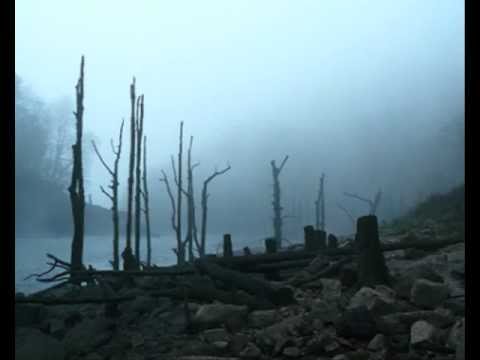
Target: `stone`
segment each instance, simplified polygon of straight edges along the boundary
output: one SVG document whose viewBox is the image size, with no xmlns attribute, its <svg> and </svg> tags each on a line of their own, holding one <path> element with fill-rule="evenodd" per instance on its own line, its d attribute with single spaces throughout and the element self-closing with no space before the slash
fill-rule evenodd
<svg viewBox="0 0 480 360">
<path fill-rule="evenodd" d="M 63 344 L 59 341 L 43 333 L 37 329 L 29 328 L 21 328 L 16 331 L 15 336 L 15 360 L 29 360 L 33 359 L 40 360 L 61 360 L 65 359 L 65 350 Z"/>
<path fill-rule="evenodd" d="M 370 339 L 376 334 L 376 326 L 375 321 L 372 315 L 365 305 L 361 305 L 351 309 L 347 309 L 344 313 L 336 326 L 337 332 L 340 336 L 347 338 Z"/>
<path fill-rule="evenodd" d="M 113 322 L 104 318 L 97 318 L 93 319 L 85 319 L 67 332 L 63 341 L 67 355 L 68 356 L 80 353 L 88 353 L 98 347 L 107 343 L 112 338 L 112 331 L 114 326 Z"/>
<path fill-rule="evenodd" d="M 340 281 L 336 279 L 329 279 L 324 278 L 320 279 L 321 285 L 322 283 L 321 297 L 327 301 L 334 301 L 338 299 L 342 294 L 342 285 Z"/>
<path fill-rule="evenodd" d="M 237 334 L 232 335 L 229 345 L 229 350 L 235 355 L 239 355 L 241 351 L 245 348 L 249 341 L 249 337 L 246 335 L 241 333 L 237 333 Z"/>
<path fill-rule="evenodd" d="M 377 334 L 369 343 L 367 347 L 368 350 L 373 351 L 379 351 L 384 349 L 387 347 L 387 343 L 386 338 L 383 334 Z"/>
<path fill-rule="evenodd" d="M 419 311 L 396 313 L 382 316 L 376 319 L 376 324 L 379 331 L 380 332 L 386 335 L 404 334 L 409 333 L 412 324 L 420 320 L 424 320 L 439 328 L 445 328 L 453 324 L 455 320 L 452 315 L 443 311 L 428 311 Z"/>
<path fill-rule="evenodd" d="M 276 310 L 258 310 L 250 313 L 248 317 L 248 323 L 250 327 L 257 328 L 264 328 L 270 326 L 276 322 L 281 318 Z"/>
<path fill-rule="evenodd" d="M 357 268 L 355 264 L 345 264 L 340 271 L 339 277 L 340 283 L 341 281 L 342 286 L 349 287 L 350 287 L 357 283 L 358 279 L 358 273 Z"/>
<path fill-rule="evenodd" d="M 433 309 L 442 304 L 448 298 L 449 294 L 449 289 L 446 284 L 438 283 L 425 279 L 417 279 L 414 283 L 411 290 L 411 302 L 420 307 L 428 309 Z"/>
<path fill-rule="evenodd" d="M 435 335 L 436 331 L 435 327 L 431 324 L 423 320 L 419 320 L 412 325 L 410 335 L 410 343 L 412 347 L 422 347 L 426 345 L 431 345 L 435 343 Z"/>
<path fill-rule="evenodd" d="M 311 310 L 309 314 L 309 318 L 313 320 L 319 319 L 325 324 L 330 324 L 328 323 L 334 324 L 338 321 L 341 315 L 337 305 L 335 303 L 327 302 L 322 299 L 316 299 L 311 305 Z"/>
<path fill-rule="evenodd" d="M 244 359 L 253 360 L 258 359 L 261 357 L 262 353 L 260 349 L 253 343 L 249 342 L 246 346 L 240 353 L 240 358 Z"/>
<path fill-rule="evenodd" d="M 226 341 L 215 341 L 211 344 L 220 350 L 226 350 L 228 347 L 229 343 Z"/>
<path fill-rule="evenodd" d="M 462 329 L 465 325 L 465 318 L 463 318 L 455 323 L 450 330 L 448 336 L 446 343 L 446 346 L 451 349 L 455 350 L 457 346 L 461 339 Z"/>
<path fill-rule="evenodd" d="M 301 354 L 301 353 L 298 347 L 287 347 L 283 349 L 283 355 L 289 358 L 298 358 Z"/>
<path fill-rule="evenodd" d="M 455 360 L 465 360 L 465 326 L 462 326 L 459 332 L 458 341 L 456 348 Z"/>
<path fill-rule="evenodd" d="M 216 328 L 214 329 L 209 329 L 203 332 L 202 336 L 204 340 L 211 343 L 215 342 L 224 341 L 228 342 L 230 340 L 230 336 L 227 331 L 223 328 Z"/>
<path fill-rule="evenodd" d="M 218 304 L 210 304 L 202 305 L 197 311 L 193 317 L 192 321 L 195 325 L 201 328 L 213 328 L 218 326 L 228 321 L 232 322 L 234 320 L 242 320 L 247 318 L 248 309 L 247 306 L 241 306 L 226 304 L 216 303 Z"/>
<path fill-rule="evenodd" d="M 352 309 L 360 306 L 364 306 L 371 312 L 373 316 L 379 316 L 391 313 L 395 311 L 395 299 L 389 294 L 385 291 L 379 291 L 369 287 L 362 287 L 351 299 L 347 309 Z"/>
<path fill-rule="evenodd" d="M 420 264 L 404 269 L 400 272 L 394 276 L 394 282 L 393 289 L 396 291 L 397 295 L 403 298 L 408 299 L 410 298 L 412 286 L 416 280 L 421 278 L 436 282 L 443 282 L 443 278 L 433 269 L 433 265 L 429 264 Z"/>
<path fill-rule="evenodd" d="M 41 324 L 47 317 L 48 313 L 43 305 L 31 304 L 15 304 L 15 327 L 28 327 L 37 326 Z"/>
</svg>

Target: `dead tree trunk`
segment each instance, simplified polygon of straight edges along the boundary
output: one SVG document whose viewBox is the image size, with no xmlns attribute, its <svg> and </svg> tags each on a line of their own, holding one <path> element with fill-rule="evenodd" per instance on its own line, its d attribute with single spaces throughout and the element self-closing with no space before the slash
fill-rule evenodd
<svg viewBox="0 0 480 360">
<path fill-rule="evenodd" d="M 274 237 L 277 243 L 277 247 L 280 248 L 282 247 L 282 227 L 283 223 L 281 201 L 281 195 L 279 179 L 279 175 L 285 164 L 288 159 L 287 155 L 279 167 L 276 166 L 275 160 L 272 160 L 271 163 L 273 179 L 273 208 L 274 216 L 273 221 Z"/>
<path fill-rule="evenodd" d="M 231 234 L 224 234 L 223 241 L 223 257 L 232 257 L 233 255 L 233 249 L 231 237 Z"/>
<path fill-rule="evenodd" d="M 200 257 L 203 257 L 205 255 L 206 243 L 206 236 L 207 214 L 207 200 L 209 195 L 207 192 L 208 184 L 216 177 L 225 173 L 232 168 L 229 164 L 226 168 L 220 171 L 215 170 L 213 174 L 205 180 L 203 184 L 201 204 L 202 206 L 202 214 L 201 235 L 200 252 Z"/>
<path fill-rule="evenodd" d="M 389 279 L 388 270 L 386 266 L 385 261 L 380 244 L 378 229 L 377 217 L 373 215 L 370 215 L 359 218 L 357 222 L 357 237 L 356 235 L 357 248 L 359 252 L 358 267 L 359 281 L 362 286 L 372 286 L 382 284 L 389 284 Z"/>
<path fill-rule="evenodd" d="M 325 213 L 324 192 L 324 183 L 325 175 L 323 174 L 321 175 L 319 189 L 317 199 L 315 203 L 316 217 L 316 229 L 319 230 L 325 231 Z"/>
<path fill-rule="evenodd" d="M 115 157 L 113 171 L 107 164 L 102 157 L 96 146 L 94 141 L 92 141 L 93 148 L 99 159 L 111 176 L 111 183 L 109 186 L 111 193 L 107 192 L 101 185 L 100 187 L 101 191 L 112 201 L 112 208 L 113 234 L 113 257 L 112 266 L 115 271 L 119 271 L 119 225 L 118 202 L 118 185 L 119 187 L 118 174 L 119 162 L 121 154 L 124 120 L 122 120 L 119 136 L 119 141 L 117 147 L 114 146 L 113 139 L 111 141 L 111 147 Z"/>
<path fill-rule="evenodd" d="M 369 215 L 376 215 L 376 213 L 379 203 L 381 199 L 382 192 L 380 189 L 376 194 L 374 200 L 367 199 L 360 196 L 359 195 L 346 192 L 344 192 L 344 195 L 361 201 L 365 202 L 369 204 Z"/>
<path fill-rule="evenodd" d="M 144 135 L 144 143 L 143 152 L 144 150 L 143 159 L 143 193 L 142 191 L 144 202 L 144 207 L 143 212 L 144 210 L 146 228 L 147 246 L 147 266 L 151 266 L 151 255 L 152 251 L 151 242 L 150 219 L 149 206 L 149 195 L 147 183 L 147 159 L 146 155 L 147 151 L 147 139 Z"/>
<path fill-rule="evenodd" d="M 136 156 L 136 173 L 135 186 L 136 184 L 135 193 L 135 255 L 137 262 L 137 267 L 141 266 L 140 265 L 140 248 L 141 226 L 141 166 L 142 144 L 143 128 L 144 106 L 144 97 L 142 94 L 137 100 L 136 132 L 136 143 L 137 147 Z"/>
<path fill-rule="evenodd" d="M 194 200 L 193 177 L 193 169 L 200 164 L 197 163 L 192 165 L 191 151 L 192 151 L 193 136 L 191 136 L 188 150 L 187 161 L 187 191 L 182 190 L 185 195 L 187 199 L 187 235 L 185 241 L 185 245 L 188 245 L 188 257 L 190 262 L 194 261 L 193 245 L 194 240 L 198 251 L 199 247 L 198 240 L 196 233 L 195 208 Z"/>
<path fill-rule="evenodd" d="M 83 117 L 84 108 L 83 104 L 84 96 L 84 56 L 81 57 L 80 76 L 76 86 L 76 112 L 74 113 L 76 120 L 76 143 L 72 146 L 73 158 L 73 166 L 71 182 L 69 189 L 74 229 L 71 251 L 71 266 L 73 270 L 81 270 L 83 266 L 84 227 L 84 217 L 85 201 L 82 156 Z"/>
<path fill-rule="evenodd" d="M 182 171 L 183 163 L 182 165 L 183 147 L 183 121 L 180 124 L 179 146 L 178 159 L 178 177 L 177 177 L 174 165 L 173 158 L 172 161 L 172 165 L 174 168 L 174 174 L 175 182 L 177 186 L 177 204 L 176 211 L 177 209 L 176 224 L 177 246 L 176 255 L 177 253 L 177 264 L 185 264 L 185 248 L 183 244 L 182 235 L 181 221 L 182 195 Z"/>
<path fill-rule="evenodd" d="M 135 90 L 135 77 L 130 87 L 131 108 L 130 135 L 130 153 L 129 166 L 128 189 L 128 206 L 127 213 L 126 236 L 126 246 L 122 254 L 124 265 L 123 264 L 124 270 L 130 271 L 138 269 L 138 264 L 133 254 L 131 241 L 132 229 L 132 219 L 133 197 L 134 171 L 135 157 L 135 103 L 136 99 Z"/>
</svg>

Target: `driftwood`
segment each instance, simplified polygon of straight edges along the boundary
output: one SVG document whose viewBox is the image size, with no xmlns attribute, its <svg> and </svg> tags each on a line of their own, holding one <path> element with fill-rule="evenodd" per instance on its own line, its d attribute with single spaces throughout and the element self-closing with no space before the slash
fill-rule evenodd
<svg viewBox="0 0 480 360">
<path fill-rule="evenodd" d="M 206 273 L 211 278 L 245 291 L 250 294 L 254 295 L 258 298 L 265 299 L 276 305 L 284 305 L 294 303 L 293 293 L 291 289 L 286 287 L 278 288 L 273 287 L 269 282 L 254 278 L 247 274 L 224 268 L 208 261 L 200 261 L 195 262 L 196 267 L 200 270 L 201 273 Z"/>
<path fill-rule="evenodd" d="M 135 296 L 120 296 L 118 297 L 111 297 L 107 298 L 97 297 L 89 297 L 72 299 L 68 298 L 34 298 L 36 297 L 15 299 L 15 304 L 31 304 L 54 305 L 65 305 L 88 304 L 95 304 L 116 303 L 120 302 L 131 301 L 135 299 Z"/>
<path fill-rule="evenodd" d="M 219 265 L 243 271 L 250 271 L 261 264 L 273 263 L 285 261 L 290 261 L 306 259 L 312 259 L 319 255 L 331 256 L 356 255 L 355 249 L 349 248 L 338 248 L 336 249 L 324 249 L 320 251 L 287 251 L 270 254 L 254 254 L 242 256 L 235 256 L 231 258 L 226 258 L 214 257 L 208 260 Z M 436 250 L 448 246 L 464 242 L 464 238 L 445 238 L 436 240 L 423 240 L 408 242 L 401 242 L 389 244 L 381 244 L 380 248 L 382 252 L 401 250 L 412 248 L 427 250 Z"/>
</svg>

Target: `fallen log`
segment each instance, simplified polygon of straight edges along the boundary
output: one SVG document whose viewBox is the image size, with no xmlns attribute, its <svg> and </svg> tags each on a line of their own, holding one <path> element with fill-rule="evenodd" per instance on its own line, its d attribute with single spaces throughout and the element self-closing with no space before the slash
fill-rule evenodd
<svg viewBox="0 0 480 360">
<path fill-rule="evenodd" d="M 201 260 L 194 263 L 200 272 L 206 274 L 214 280 L 218 280 L 235 288 L 243 290 L 259 299 L 265 299 L 276 305 L 287 305 L 295 302 L 292 289 L 287 287 L 276 288 L 266 281 L 254 278 L 252 276 L 236 271 L 222 267 L 209 261 L 201 261 Z"/>
<path fill-rule="evenodd" d="M 297 251 L 288 251 L 269 254 L 260 254 L 241 256 L 236 256 L 229 258 L 211 257 L 209 261 L 218 265 L 229 268 L 247 272 L 254 272 L 261 265 L 279 262 L 312 259 L 319 255 L 330 256 L 356 255 L 355 249 L 349 248 L 338 248 L 336 249 L 323 249 L 320 251 L 307 251 L 303 250 Z M 380 250 L 383 252 L 401 250 L 412 248 L 424 250 L 435 250 L 452 245 L 464 242 L 464 238 L 447 238 L 447 239 L 415 241 L 409 242 L 402 241 L 402 242 L 387 244 L 381 244 Z M 265 268 L 270 271 L 272 268 Z"/>
<path fill-rule="evenodd" d="M 96 304 L 115 303 L 135 300 L 136 296 L 122 296 L 120 297 L 113 297 L 109 298 L 97 297 L 79 298 L 75 299 L 49 298 L 23 298 L 15 299 L 15 304 L 31 304 L 54 305 L 65 305 L 90 304 Z"/>
</svg>

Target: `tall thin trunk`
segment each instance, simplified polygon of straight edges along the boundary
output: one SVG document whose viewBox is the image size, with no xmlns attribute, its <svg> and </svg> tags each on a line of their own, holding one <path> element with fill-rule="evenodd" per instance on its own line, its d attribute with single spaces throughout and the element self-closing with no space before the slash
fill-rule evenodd
<svg viewBox="0 0 480 360">
<path fill-rule="evenodd" d="M 201 235 L 200 249 L 199 253 L 202 258 L 205 254 L 206 246 L 206 239 L 207 217 L 207 200 L 209 195 L 207 190 L 209 182 L 213 180 L 217 176 L 221 175 L 225 173 L 232 168 L 229 164 L 226 168 L 220 171 L 215 170 L 213 174 L 204 181 L 203 186 L 201 199 L 202 211 Z"/>
<path fill-rule="evenodd" d="M 320 179 L 318 194 L 315 204 L 316 228 L 318 230 L 326 231 L 325 230 L 325 214 L 324 193 L 324 180 L 325 176 L 323 173 Z"/>
<path fill-rule="evenodd" d="M 151 254 L 152 250 L 151 243 L 150 220 L 149 207 L 149 195 L 147 183 L 147 160 L 146 156 L 147 150 L 146 151 L 147 145 L 147 139 L 144 135 L 144 145 L 143 149 L 144 153 L 143 156 L 143 186 L 144 206 L 145 206 L 144 210 L 146 227 L 147 245 L 147 265 L 151 267 Z"/>
<path fill-rule="evenodd" d="M 99 159 L 111 176 L 111 185 L 108 186 L 112 190 L 111 194 L 105 190 L 101 185 L 100 187 L 101 191 L 112 201 L 112 210 L 113 232 L 113 257 L 112 266 L 115 271 L 119 271 L 119 226 L 118 203 L 118 187 L 119 183 L 118 178 L 118 174 L 119 162 L 121 154 L 124 120 L 122 120 L 119 137 L 119 142 L 116 150 L 112 139 L 111 142 L 111 147 L 115 157 L 114 166 L 113 170 L 107 165 L 97 148 L 94 141 L 92 141 L 93 148 Z"/>
<path fill-rule="evenodd" d="M 137 262 L 137 266 L 140 266 L 140 247 L 141 225 L 141 164 L 142 146 L 143 126 L 144 104 L 144 97 L 142 94 L 137 100 L 136 134 L 137 135 L 136 142 L 137 148 L 136 155 L 136 159 L 135 200 L 135 255 Z"/>
<path fill-rule="evenodd" d="M 83 104 L 84 94 L 84 56 L 81 57 L 80 76 L 76 86 L 76 112 L 74 113 L 76 120 L 76 143 L 72 146 L 73 160 L 73 166 L 71 182 L 69 189 L 74 227 L 74 232 L 72 241 L 71 256 L 71 262 L 72 270 L 81 270 L 83 266 L 84 227 L 84 217 L 85 201 L 82 156 L 83 117 L 84 108 Z"/>
<path fill-rule="evenodd" d="M 274 239 L 276 240 L 278 249 L 282 247 L 282 242 L 283 236 L 282 232 L 283 222 L 281 200 L 281 193 L 280 189 L 279 176 L 285 164 L 288 159 L 288 156 L 286 156 L 281 164 L 278 168 L 274 160 L 271 161 L 272 173 L 274 183 L 273 184 L 273 209 L 274 215 L 273 219 Z"/>
<path fill-rule="evenodd" d="M 178 164 L 177 192 L 177 222 L 176 226 L 177 234 L 177 260 L 178 264 L 183 264 L 185 261 L 185 251 L 182 240 L 181 216 L 182 214 L 182 171 L 183 163 L 182 165 L 183 147 L 183 122 L 181 122 L 180 127 L 179 143 Z"/>
<path fill-rule="evenodd" d="M 127 213 L 126 236 L 126 247 L 122 255 L 124 260 L 124 270 L 131 270 L 137 267 L 137 263 L 133 256 L 131 239 L 132 231 L 132 221 L 133 199 L 134 172 L 135 156 L 135 102 L 136 98 L 135 91 L 135 77 L 130 87 L 131 109 L 130 132 L 130 153 L 129 166 L 128 189 L 128 206 Z"/>
</svg>

